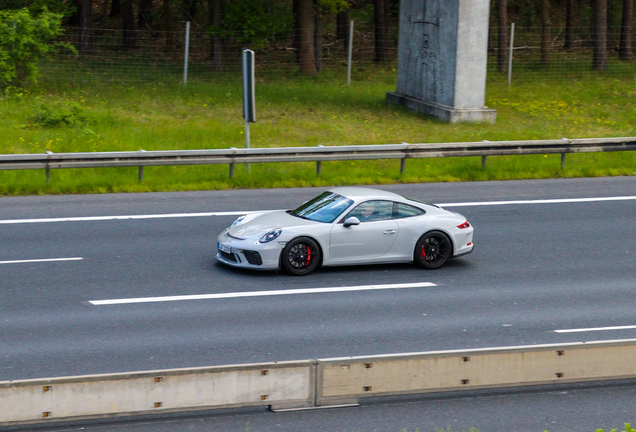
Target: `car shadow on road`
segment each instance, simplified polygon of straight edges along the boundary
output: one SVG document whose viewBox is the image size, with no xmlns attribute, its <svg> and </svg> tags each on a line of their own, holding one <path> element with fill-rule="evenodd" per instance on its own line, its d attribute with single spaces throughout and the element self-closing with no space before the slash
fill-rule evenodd
<svg viewBox="0 0 636 432">
<path fill-rule="evenodd" d="M 438 276 L 455 272 L 470 268 L 472 265 L 469 260 L 459 258 L 449 260 L 443 267 L 433 270 L 422 269 L 410 263 L 388 264 L 377 264 L 344 266 L 322 267 L 310 274 L 305 276 L 291 276 L 281 270 L 277 271 L 271 270 L 264 271 L 230 267 L 215 261 L 211 263 L 210 267 L 214 272 L 219 272 L 226 277 L 233 277 L 250 278 L 256 280 L 278 278 L 290 280 L 302 279 L 303 280 L 309 280 L 330 277 L 336 277 L 339 275 L 359 275 L 362 279 L 366 274 L 368 279 L 373 279 L 372 275 L 381 273 L 395 274 L 396 279 L 406 274 L 411 275 L 414 273 L 418 273 L 423 276 Z"/>
</svg>

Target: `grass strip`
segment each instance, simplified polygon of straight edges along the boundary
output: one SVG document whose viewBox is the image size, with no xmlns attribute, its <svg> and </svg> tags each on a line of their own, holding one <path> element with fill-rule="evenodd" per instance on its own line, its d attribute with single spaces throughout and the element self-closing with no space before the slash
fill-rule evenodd
<svg viewBox="0 0 636 432">
<path fill-rule="evenodd" d="M 506 85 L 506 76 L 491 72 L 487 84 L 487 106 L 497 109 L 497 124 L 446 124 L 385 103 L 385 92 L 395 90 L 396 73 L 392 65 L 362 65 L 356 68 L 351 87 L 347 87 L 342 68 L 335 67 L 313 78 L 277 71 L 257 71 L 257 123 L 251 125 L 251 147 L 290 147 L 297 146 L 518 140 L 636 136 L 636 84 L 621 73 L 622 63 L 605 73 L 587 72 L 544 81 L 536 70 L 516 71 L 517 81 L 511 88 Z M 39 86 L 7 91 L 0 101 L 0 154 L 67 152 L 208 149 L 245 146 L 240 77 L 228 73 L 179 85 L 177 77 L 141 84 L 102 85 L 87 83 L 80 85 L 43 80 Z M 167 191 L 430 182 L 555 178 L 636 175 L 636 154 L 631 152 L 568 155 L 565 169 L 561 169 L 559 155 L 489 157 L 487 167 L 482 169 L 480 157 L 408 160 L 404 176 L 399 174 L 399 160 L 322 162 L 322 175 L 317 176 L 315 163 L 292 163 L 252 164 L 249 174 L 239 165 L 232 180 L 227 166 L 144 167 L 144 181 L 138 182 L 136 168 L 117 168 L 52 170 L 50 183 L 46 183 L 44 171 L 0 171 L 0 195 Z"/>
</svg>

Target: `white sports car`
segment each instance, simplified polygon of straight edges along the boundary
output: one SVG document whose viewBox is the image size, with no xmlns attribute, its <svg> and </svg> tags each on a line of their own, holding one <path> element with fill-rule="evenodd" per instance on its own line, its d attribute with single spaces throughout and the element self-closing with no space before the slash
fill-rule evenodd
<svg viewBox="0 0 636 432">
<path fill-rule="evenodd" d="M 473 251 L 473 229 L 464 216 L 441 208 L 435 205 L 381 190 L 358 187 L 337 187 L 324 192 L 295 209 L 252 213 L 240 217 L 218 236 L 216 260 L 233 267 L 269 270 L 282 269 L 293 275 L 306 275 L 321 266 L 410 262 L 427 269 L 435 269 L 441 266 L 450 258 L 462 256 Z"/>
</svg>

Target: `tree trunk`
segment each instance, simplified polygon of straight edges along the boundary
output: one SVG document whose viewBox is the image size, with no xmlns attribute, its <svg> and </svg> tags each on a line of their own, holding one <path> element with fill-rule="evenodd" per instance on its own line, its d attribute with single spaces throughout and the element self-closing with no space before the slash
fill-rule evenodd
<svg viewBox="0 0 636 432">
<path fill-rule="evenodd" d="M 541 23 L 542 27 L 541 38 L 541 64 L 545 66 L 549 66 L 551 58 L 550 22 L 550 4 L 549 0 L 541 0 Z"/>
<path fill-rule="evenodd" d="M 323 16 L 324 12 L 321 9 L 318 0 L 314 0 L 315 25 L 314 38 L 315 65 L 317 73 L 322 71 L 322 52 L 323 30 Z"/>
<path fill-rule="evenodd" d="M 173 37 L 171 24 L 170 5 L 170 0 L 163 0 L 163 10 L 164 28 L 166 44 L 165 50 L 169 51 L 173 50 Z"/>
<path fill-rule="evenodd" d="M 135 24 L 133 4 L 133 0 L 122 0 L 122 19 L 123 41 L 123 47 L 130 48 L 135 46 L 136 39 L 135 34 Z"/>
<path fill-rule="evenodd" d="M 303 74 L 313 76 L 316 72 L 315 64 L 314 41 L 314 21 L 312 17 L 313 5 L 313 0 L 295 0 L 296 6 L 299 41 L 299 46 L 298 53 L 301 71 Z"/>
<path fill-rule="evenodd" d="M 507 8 L 507 0 L 497 0 L 498 28 L 498 68 L 500 72 L 504 72 L 507 70 L 508 42 L 508 31 Z"/>
<path fill-rule="evenodd" d="M 349 21 L 348 12 L 347 10 L 337 13 L 336 18 L 336 36 L 338 40 L 342 40 L 344 45 L 344 49 L 348 51 L 349 35 L 349 28 L 350 26 Z"/>
<path fill-rule="evenodd" d="M 385 0 L 374 0 L 374 12 L 375 34 L 375 61 L 379 62 L 388 60 L 387 45 L 387 29 L 386 22 L 387 24 L 386 13 Z"/>
<path fill-rule="evenodd" d="M 121 14 L 121 1 L 119 0 L 112 0 L 111 5 L 111 9 L 109 17 L 112 18 L 116 18 L 120 16 Z M 109 0 L 104 0 L 107 1 Z"/>
<path fill-rule="evenodd" d="M 98 24 L 98 28 L 100 29 L 104 28 L 108 15 L 108 6 L 109 2 L 106 0 L 104 0 L 102 6 L 102 11 L 100 15 L 100 19 Z"/>
<path fill-rule="evenodd" d="M 152 27 L 153 21 L 153 4 L 152 0 L 139 0 L 138 26 L 140 30 L 144 28 L 149 29 L 153 28 Z"/>
<path fill-rule="evenodd" d="M 565 37 L 564 50 L 571 50 L 573 47 L 574 15 L 574 7 L 575 5 L 574 0 L 566 0 L 566 18 Z"/>
<path fill-rule="evenodd" d="M 80 15 L 79 52 L 90 52 L 92 49 L 92 0 L 82 0 L 80 4 Z"/>
<path fill-rule="evenodd" d="M 619 58 L 622 60 L 630 60 L 632 57 L 632 33 L 633 11 L 633 0 L 623 0 L 622 23 L 621 28 L 619 52 Z"/>
<path fill-rule="evenodd" d="M 594 15 L 593 34 L 594 38 L 593 55 L 593 69 L 595 70 L 604 71 L 607 67 L 607 0 L 595 0 L 594 7 Z"/>
<path fill-rule="evenodd" d="M 220 36 L 213 34 L 211 42 L 211 53 L 213 60 L 214 70 L 219 71 L 223 70 L 223 42 Z M 210 25 L 216 29 L 220 29 L 222 24 L 221 5 L 221 0 L 208 0 L 209 14 L 209 19 Z"/>
</svg>

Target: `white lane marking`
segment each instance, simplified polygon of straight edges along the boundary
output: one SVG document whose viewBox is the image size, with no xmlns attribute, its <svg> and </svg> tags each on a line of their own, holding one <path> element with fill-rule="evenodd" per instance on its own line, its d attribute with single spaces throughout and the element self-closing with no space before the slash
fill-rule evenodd
<svg viewBox="0 0 636 432">
<path fill-rule="evenodd" d="M 0 220 L 0 224 L 14 224 L 37 223 L 62 222 L 96 221 L 119 220 L 153 219 L 168 218 L 202 217 L 219 216 L 244 215 L 244 214 L 255 213 L 255 211 L 245 211 L 241 212 L 234 211 L 230 212 L 218 212 L 196 213 L 157 214 L 151 215 L 130 215 L 108 216 L 78 217 L 52 218 Z"/>
<path fill-rule="evenodd" d="M 71 258 L 64 258 L 42 259 L 20 260 L 4 261 L 0 261 L 0 264 L 7 264 L 28 263 L 46 262 L 69 261 L 74 261 L 83 260 L 83 258 L 81 257 L 73 257 Z"/>
<path fill-rule="evenodd" d="M 604 331 L 617 330 L 632 329 L 636 329 L 636 325 L 632 325 L 628 326 L 622 326 L 604 327 L 590 328 L 570 329 L 566 329 L 554 330 L 554 332 L 559 333 L 570 333 L 581 332 Z"/>
<path fill-rule="evenodd" d="M 200 217 L 223 216 L 236 216 L 253 213 L 277 211 L 275 210 L 260 210 L 256 211 L 240 211 L 218 212 L 190 213 L 159 214 L 145 215 L 125 215 L 103 216 L 81 217 L 48 218 L 30 219 L 20 219 L 0 220 L 0 224 L 15 224 L 38 223 L 63 222 L 98 221 L 121 220 L 133 220 L 150 219 L 173 218 Z M 530 200 L 508 201 L 497 201 L 475 202 L 453 203 L 444 203 L 436 204 L 442 207 L 460 207 L 531 204 L 581 203 L 584 202 L 596 202 L 636 200 L 636 196 L 619 196 L 617 197 L 583 198 L 565 199 Z"/>
<path fill-rule="evenodd" d="M 163 302 L 189 300 L 216 299 L 250 297 L 285 295 L 308 294 L 323 293 L 357 291 L 396 289 L 411 288 L 430 287 L 437 286 L 436 284 L 427 282 L 421 282 L 419 283 L 389 284 L 387 285 L 375 285 L 340 287 L 317 288 L 311 289 L 299 289 L 264 291 L 239 292 L 229 293 L 193 295 L 137 298 L 104 300 L 94 300 L 87 302 L 93 305 L 104 305 L 157 302 Z"/>
<path fill-rule="evenodd" d="M 568 203 L 596 202 L 613 201 L 617 201 L 636 200 L 636 196 L 619 196 L 615 197 L 580 198 L 566 199 L 556 199 L 534 200 L 504 201 L 473 202 L 457 203 L 446 203 L 436 204 L 442 207 L 452 207 L 475 206 L 507 205 L 530 204 L 545 204 Z"/>
</svg>

